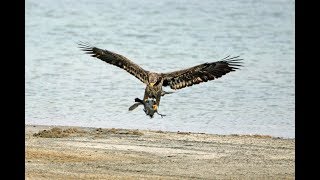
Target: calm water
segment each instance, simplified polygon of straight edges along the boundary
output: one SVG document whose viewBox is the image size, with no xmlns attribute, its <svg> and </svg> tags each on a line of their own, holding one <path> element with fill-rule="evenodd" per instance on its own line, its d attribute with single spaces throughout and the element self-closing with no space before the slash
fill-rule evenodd
<svg viewBox="0 0 320 180">
<path fill-rule="evenodd" d="M 295 44 L 294 0 L 264 0 L 260 1 L 244 0 L 231 1 L 219 0 L 163 0 L 159 1 L 141 0 L 95 0 L 91 1 L 77 0 L 26 0 L 25 33 L 26 39 L 25 88 L 25 124 L 64 125 L 97 127 L 134 128 L 160 130 L 201 132 L 219 134 L 265 134 L 283 137 L 295 137 Z M 145 86 L 138 80 L 123 70 L 93 58 L 79 50 L 77 46 L 78 41 L 88 42 L 98 47 L 117 52 L 131 59 L 145 69 L 160 72 L 167 72 L 200 64 L 206 62 L 216 61 L 228 55 L 240 55 L 244 60 L 244 67 L 240 70 L 226 75 L 219 79 L 176 91 L 176 93 L 162 97 L 159 112 L 168 115 L 162 119 L 159 115 L 152 119 L 145 115 L 141 107 L 130 113 L 127 108 L 133 104 L 136 97 L 142 98 Z"/>
</svg>

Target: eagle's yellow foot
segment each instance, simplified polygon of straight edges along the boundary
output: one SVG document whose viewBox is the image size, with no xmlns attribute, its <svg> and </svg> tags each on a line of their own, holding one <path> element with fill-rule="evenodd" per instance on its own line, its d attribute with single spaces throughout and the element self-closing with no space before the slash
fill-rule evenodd
<svg viewBox="0 0 320 180">
<path fill-rule="evenodd" d="M 156 105 L 151 106 L 153 107 L 153 110 L 157 110 L 158 108 L 158 106 Z"/>
</svg>

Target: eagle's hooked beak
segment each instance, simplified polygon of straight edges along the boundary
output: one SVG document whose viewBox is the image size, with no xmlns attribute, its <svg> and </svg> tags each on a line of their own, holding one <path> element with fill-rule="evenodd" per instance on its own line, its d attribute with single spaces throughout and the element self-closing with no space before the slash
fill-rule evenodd
<svg viewBox="0 0 320 180">
<path fill-rule="evenodd" d="M 149 83 L 150 86 L 153 87 L 155 83 Z"/>
</svg>

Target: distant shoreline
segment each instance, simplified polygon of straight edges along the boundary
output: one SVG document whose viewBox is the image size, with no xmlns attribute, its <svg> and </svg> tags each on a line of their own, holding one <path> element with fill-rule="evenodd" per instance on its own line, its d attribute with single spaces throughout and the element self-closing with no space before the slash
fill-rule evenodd
<svg viewBox="0 0 320 180">
<path fill-rule="evenodd" d="M 295 140 L 261 135 L 219 135 L 199 133 L 155 131 L 131 129 L 101 128 L 58 126 L 25 125 L 26 166 L 26 179 L 116 179 L 120 178 L 133 179 L 141 178 L 154 179 L 183 179 L 194 178 L 209 179 L 213 178 L 222 179 L 246 178 L 253 179 L 259 178 L 284 179 L 294 179 L 295 173 Z"/>
</svg>

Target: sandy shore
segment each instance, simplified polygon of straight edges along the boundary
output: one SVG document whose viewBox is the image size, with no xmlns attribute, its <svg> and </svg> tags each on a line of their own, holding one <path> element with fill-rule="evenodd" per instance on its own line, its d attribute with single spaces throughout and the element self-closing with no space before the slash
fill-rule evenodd
<svg viewBox="0 0 320 180">
<path fill-rule="evenodd" d="M 25 125 L 25 135 L 26 157 L 25 161 L 26 179 L 295 179 L 295 139 L 284 139 L 267 136 L 251 135 L 232 135 L 226 136 L 222 135 L 202 134 L 179 132 L 147 131 L 143 130 L 109 129 L 53 126 L 43 126 Z"/>
</svg>

